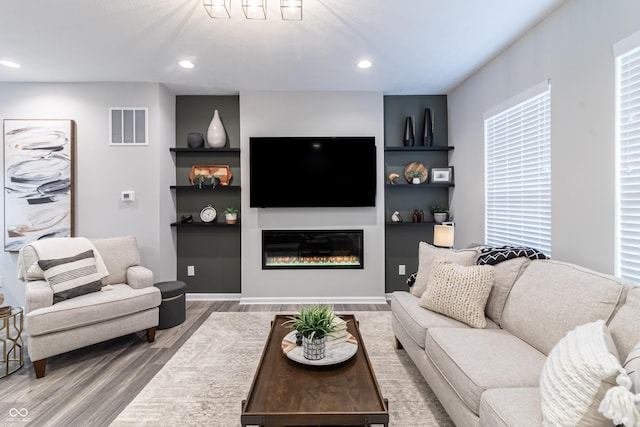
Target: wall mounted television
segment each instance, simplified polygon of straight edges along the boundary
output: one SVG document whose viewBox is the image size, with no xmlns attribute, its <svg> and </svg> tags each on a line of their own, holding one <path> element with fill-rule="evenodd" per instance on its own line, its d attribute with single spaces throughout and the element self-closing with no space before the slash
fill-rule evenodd
<svg viewBox="0 0 640 427">
<path fill-rule="evenodd" d="M 376 156 L 375 137 L 250 137 L 250 207 L 260 208 L 303 207 L 366 207 L 375 206 L 376 186 Z"/>
</svg>

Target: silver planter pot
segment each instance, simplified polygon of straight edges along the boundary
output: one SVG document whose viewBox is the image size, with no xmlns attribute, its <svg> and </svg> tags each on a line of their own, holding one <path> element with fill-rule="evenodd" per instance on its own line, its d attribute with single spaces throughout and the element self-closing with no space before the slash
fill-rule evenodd
<svg viewBox="0 0 640 427">
<path fill-rule="evenodd" d="M 326 353 L 326 337 L 319 338 L 314 338 L 313 340 L 309 340 L 307 337 L 303 337 L 303 355 L 306 359 L 313 360 L 319 360 L 324 358 Z"/>
</svg>

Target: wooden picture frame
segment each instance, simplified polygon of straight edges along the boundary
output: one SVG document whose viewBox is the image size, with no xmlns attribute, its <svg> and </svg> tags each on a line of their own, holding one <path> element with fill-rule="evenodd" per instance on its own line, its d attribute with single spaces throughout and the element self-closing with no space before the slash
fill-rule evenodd
<svg viewBox="0 0 640 427">
<path fill-rule="evenodd" d="M 437 184 L 454 184 L 454 177 L 453 166 L 437 168 L 431 168 L 430 179 L 430 183 Z"/>
<path fill-rule="evenodd" d="M 36 240 L 53 237 L 70 237 L 74 235 L 74 182 L 75 122 L 71 120 L 53 119 L 5 119 L 3 123 L 4 149 L 4 250 L 10 252 L 19 251 L 22 247 Z"/>
</svg>

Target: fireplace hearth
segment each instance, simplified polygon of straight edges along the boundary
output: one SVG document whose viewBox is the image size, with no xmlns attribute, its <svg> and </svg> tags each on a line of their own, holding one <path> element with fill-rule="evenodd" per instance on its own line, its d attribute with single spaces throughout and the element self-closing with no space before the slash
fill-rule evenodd
<svg viewBox="0 0 640 427">
<path fill-rule="evenodd" d="M 364 265 L 363 261 L 363 230 L 262 230 L 262 269 L 362 269 Z"/>
</svg>

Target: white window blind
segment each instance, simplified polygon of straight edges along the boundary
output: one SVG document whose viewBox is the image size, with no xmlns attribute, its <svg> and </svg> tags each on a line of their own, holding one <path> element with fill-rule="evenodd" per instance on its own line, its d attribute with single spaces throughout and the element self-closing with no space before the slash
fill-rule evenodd
<svg viewBox="0 0 640 427">
<path fill-rule="evenodd" d="M 544 91 L 485 119 L 485 234 L 486 244 L 491 246 L 518 245 L 532 247 L 543 251 L 547 256 L 551 256 L 551 176 L 550 153 L 550 89 L 546 83 Z"/>
<path fill-rule="evenodd" d="M 616 109 L 617 122 L 616 131 L 616 146 L 617 156 L 616 179 L 617 187 L 616 196 L 617 200 L 616 207 L 617 212 L 616 229 L 616 275 L 640 284 L 640 47 L 616 57 L 617 92 Z"/>
</svg>

